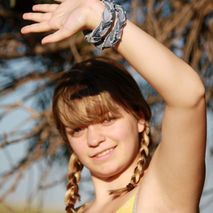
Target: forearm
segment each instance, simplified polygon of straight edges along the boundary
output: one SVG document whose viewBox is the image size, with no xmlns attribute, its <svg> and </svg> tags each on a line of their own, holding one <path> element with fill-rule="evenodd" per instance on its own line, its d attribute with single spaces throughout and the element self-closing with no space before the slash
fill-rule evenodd
<svg viewBox="0 0 213 213">
<path fill-rule="evenodd" d="M 200 98 L 203 97 L 204 89 L 199 77 L 190 66 L 177 57 L 165 47 L 135 25 L 128 21 L 125 27 L 124 27 L 122 39 L 120 43 L 117 47 L 118 52 L 126 58 L 129 62 L 158 92 L 164 99 L 169 106 L 182 107 L 195 105 Z M 22 33 L 56 31 L 45 37 L 42 41 L 43 44 L 52 43 L 71 37 L 83 29 L 93 30 L 98 26 L 101 21 L 104 8 L 104 3 L 98 0 L 77 0 L 75 1 L 65 0 L 60 4 L 46 4 L 36 5 L 32 8 L 36 13 L 27 13 L 23 15 L 24 19 L 39 22 L 22 28 Z"/>
<path fill-rule="evenodd" d="M 135 68 L 137 72 L 143 76 L 158 92 L 164 99 L 167 105 L 178 107 L 184 107 L 191 106 L 197 103 L 204 94 L 204 88 L 201 81 L 199 77 L 196 73 L 190 66 L 180 59 L 169 50 L 149 35 L 133 24 L 129 20 L 124 28 L 122 40 L 117 48 L 118 52 Z"/>
</svg>

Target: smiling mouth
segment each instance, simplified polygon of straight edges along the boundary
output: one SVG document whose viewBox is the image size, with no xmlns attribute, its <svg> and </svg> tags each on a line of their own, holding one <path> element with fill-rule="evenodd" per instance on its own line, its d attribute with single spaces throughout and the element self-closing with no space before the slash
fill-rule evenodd
<svg viewBox="0 0 213 213">
<path fill-rule="evenodd" d="M 111 148 L 107 150 L 100 153 L 94 156 L 97 157 L 101 157 L 107 154 L 113 150 L 115 148 Z"/>
<path fill-rule="evenodd" d="M 111 147 L 113 148 L 108 149 L 93 156 L 93 158 L 99 158 L 104 156 L 108 154 L 114 150 L 115 148 L 116 147 Z"/>
</svg>

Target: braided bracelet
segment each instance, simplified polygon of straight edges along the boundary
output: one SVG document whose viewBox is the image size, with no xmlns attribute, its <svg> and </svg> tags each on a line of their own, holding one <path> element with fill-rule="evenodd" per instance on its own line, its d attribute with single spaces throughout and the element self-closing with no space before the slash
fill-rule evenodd
<svg viewBox="0 0 213 213">
<path fill-rule="evenodd" d="M 114 23 L 115 12 L 114 3 L 108 0 L 102 0 L 105 4 L 105 8 L 103 13 L 102 16 L 102 20 L 99 26 L 92 31 L 84 31 L 85 39 L 88 43 L 92 43 L 93 44 L 97 43 L 102 42 L 103 37 L 107 34 L 109 30 L 112 26 L 113 21 Z"/>
<path fill-rule="evenodd" d="M 102 20 L 99 26 L 92 31 L 84 31 L 85 39 L 88 43 L 90 43 L 94 44 L 97 48 L 101 50 L 115 46 L 120 40 L 122 35 L 123 28 L 126 23 L 126 13 L 122 7 L 120 5 L 116 4 L 110 0 L 102 0 L 105 4 L 105 8 L 103 13 L 102 16 Z M 115 26 L 111 32 L 109 32 L 109 30 L 112 26 L 114 21 L 115 13 L 116 10 L 116 22 Z"/>
<path fill-rule="evenodd" d="M 113 30 L 105 37 L 104 41 L 100 44 L 95 45 L 97 48 L 101 50 L 115 46 L 120 40 L 122 35 L 123 28 L 126 23 L 126 13 L 122 7 L 120 5 L 116 4 L 115 7 L 115 9 L 117 13 L 117 18 L 115 26 Z"/>
</svg>

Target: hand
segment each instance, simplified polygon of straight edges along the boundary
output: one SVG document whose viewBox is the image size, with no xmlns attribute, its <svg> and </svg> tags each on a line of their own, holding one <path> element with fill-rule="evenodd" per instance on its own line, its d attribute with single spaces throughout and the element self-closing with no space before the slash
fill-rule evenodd
<svg viewBox="0 0 213 213">
<path fill-rule="evenodd" d="M 103 3 L 99 0 L 55 0 L 60 4 L 40 4 L 34 5 L 32 9 L 34 12 L 27 13 L 23 14 L 23 19 L 33 21 L 37 23 L 26 26 L 21 29 L 22 34 L 31 33 L 42 32 L 46 32 L 54 30 L 55 32 L 51 33 L 50 35 L 46 36 L 42 39 L 42 44 L 57 42 L 72 36 L 84 29 L 93 30 L 101 22 L 101 18 L 104 7 Z"/>
</svg>

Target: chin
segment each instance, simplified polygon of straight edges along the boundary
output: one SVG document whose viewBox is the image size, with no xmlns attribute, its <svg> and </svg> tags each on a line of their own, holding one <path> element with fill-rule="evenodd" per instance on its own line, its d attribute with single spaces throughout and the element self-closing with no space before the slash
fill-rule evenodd
<svg viewBox="0 0 213 213">
<path fill-rule="evenodd" d="M 101 168 L 97 170 L 91 170 L 93 169 L 89 170 L 92 171 L 91 174 L 93 176 L 97 178 L 102 179 L 108 181 L 110 181 L 117 178 L 118 177 L 122 174 L 124 169 L 121 167 L 115 166 L 111 167 L 113 166 L 102 166 Z"/>
</svg>

